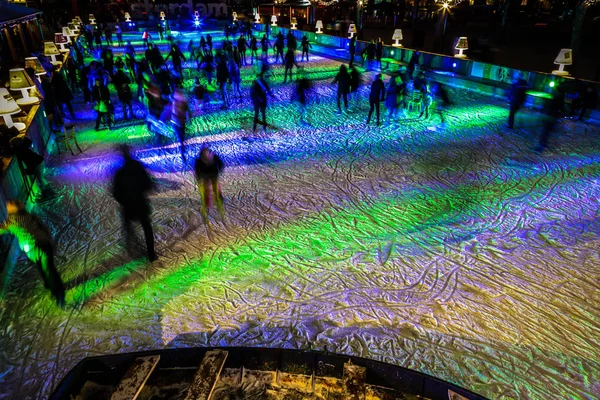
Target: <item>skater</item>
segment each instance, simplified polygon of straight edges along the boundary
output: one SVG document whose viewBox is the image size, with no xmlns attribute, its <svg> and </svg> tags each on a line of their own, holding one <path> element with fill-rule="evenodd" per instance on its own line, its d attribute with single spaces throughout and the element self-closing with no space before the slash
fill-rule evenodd
<svg viewBox="0 0 600 400">
<path fill-rule="evenodd" d="M 173 65 L 174 69 L 180 77 L 181 75 L 182 77 L 182 58 L 184 62 L 185 61 L 187 61 L 185 57 L 178 46 L 176 44 L 172 44 L 171 49 L 165 60 L 165 61 L 169 59 L 171 57 L 173 61 Z"/>
<path fill-rule="evenodd" d="M 431 105 L 433 100 L 432 95 L 429 88 L 429 85 L 426 81 L 425 83 L 421 88 L 422 105 L 420 106 L 422 107 L 421 112 L 419 116 L 419 118 L 423 117 L 423 115 L 425 115 L 425 119 L 428 119 L 429 115 L 429 109 Z"/>
<path fill-rule="evenodd" d="M 376 46 L 374 41 L 372 41 L 367 45 L 366 49 L 367 65 L 367 69 L 370 69 L 374 60 L 376 51 Z"/>
<path fill-rule="evenodd" d="M 122 37 L 122 31 L 119 25 L 117 24 L 115 27 L 115 32 L 117 39 L 119 48 L 120 47 L 121 47 L 123 42 Z"/>
<path fill-rule="evenodd" d="M 36 266 L 42 278 L 45 287 L 50 290 L 57 304 L 60 308 L 64 308 L 65 304 L 65 291 L 64 286 L 54 264 L 54 249 L 52 237 L 48 229 L 37 216 L 31 214 L 26 211 L 24 204 L 19 201 L 8 201 L 6 206 L 7 210 L 7 219 L 0 226 L 0 234 L 11 233 L 16 237 L 20 248 Z"/>
<path fill-rule="evenodd" d="M 313 85 L 310 80 L 306 78 L 304 67 L 299 69 L 297 84 L 296 85 L 296 96 L 300 106 L 301 112 L 300 122 L 305 125 L 306 121 L 307 93 Z"/>
<path fill-rule="evenodd" d="M 113 46 L 112 35 L 112 30 L 108 24 L 106 24 L 104 28 L 104 35 L 108 46 Z"/>
<path fill-rule="evenodd" d="M 312 48 L 312 46 L 309 42 L 305 34 L 302 38 L 301 44 L 302 52 L 301 61 L 304 61 L 304 55 L 306 55 L 306 59 L 307 63 L 309 61 L 309 57 L 308 54 L 309 48 Z"/>
<path fill-rule="evenodd" d="M 191 39 L 188 44 L 187 49 L 190 54 L 190 60 L 192 60 L 196 59 L 195 47 L 194 46 L 193 39 Z"/>
<path fill-rule="evenodd" d="M 211 54 L 212 54 L 213 48 L 212 36 L 209 34 L 207 34 L 206 41 L 206 43 L 208 47 Z"/>
<path fill-rule="evenodd" d="M 151 36 L 148 31 L 149 30 L 144 30 L 142 37 L 143 42 L 145 47 L 148 48 L 149 48 L 151 37 Z"/>
<path fill-rule="evenodd" d="M 56 94 L 56 98 L 60 105 L 66 105 L 72 120 L 75 119 L 75 111 L 73 111 L 73 106 L 71 103 L 74 97 L 69 86 L 65 80 L 64 75 L 58 72 L 58 66 L 54 66 L 52 69 L 52 85 Z M 62 108 L 60 111 L 62 112 Z M 63 115 L 64 118 L 64 112 Z"/>
<path fill-rule="evenodd" d="M 262 124 L 265 133 L 267 129 L 266 115 L 267 99 L 267 95 L 270 91 L 264 76 L 262 72 L 253 83 L 250 93 L 251 98 L 254 109 L 254 117 L 253 132 L 257 131 L 256 130 L 256 126 L 259 120 L 258 118 L 259 114 L 262 114 Z"/>
<path fill-rule="evenodd" d="M 130 85 L 131 80 L 127 73 L 125 72 L 123 68 L 119 68 L 116 73 L 113 79 L 113 83 L 115 88 L 117 92 L 118 98 L 122 105 L 123 113 L 123 120 L 134 119 L 134 114 L 131 101 L 133 97 Z M 127 109 L 129 109 L 129 116 L 128 118 Z"/>
<path fill-rule="evenodd" d="M 416 67 L 419 63 L 420 53 L 419 51 L 415 51 L 412 55 L 408 65 L 407 71 L 408 79 L 412 80 L 413 79 L 413 75 Z M 405 83 L 409 82 L 405 80 L 404 80 L 404 76 L 403 79 Z"/>
<path fill-rule="evenodd" d="M 33 143 L 28 137 L 19 135 L 12 138 L 9 143 L 12 150 L 17 159 L 24 167 L 24 172 L 26 175 L 33 176 L 37 182 L 42 198 L 49 197 L 54 193 L 45 175 L 45 165 L 44 158 L 39 154 L 34 151 L 32 147 Z M 17 128 L 8 128 L 12 130 Z"/>
<path fill-rule="evenodd" d="M 353 66 L 355 56 L 356 48 L 356 36 L 354 36 L 350 39 L 349 48 L 350 56 L 349 67 L 352 68 Z"/>
<path fill-rule="evenodd" d="M 339 69 L 339 71 L 334 79 L 333 84 L 338 83 L 337 92 L 337 101 L 338 113 L 341 113 L 341 108 L 340 99 L 343 97 L 345 109 L 348 110 L 348 95 L 350 88 L 350 75 L 347 70 L 346 66 L 342 64 Z"/>
<path fill-rule="evenodd" d="M 171 116 L 171 122 L 175 133 L 180 143 L 180 151 L 184 167 L 187 162 L 184 144 L 185 144 L 185 129 L 188 118 L 189 108 L 188 101 L 184 93 L 181 89 L 176 89 L 173 98 Z"/>
<path fill-rule="evenodd" d="M 361 83 L 362 78 L 357 68 L 353 65 L 350 69 L 350 90 L 349 94 L 351 103 L 354 103 L 354 106 L 358 106 L 360 98 L 359 99 L 358 89 Z"/>
<path fill-rule="evenodd" d="M 219 85 L 219 89 L 223 103 L 221 109 L 225 109 L 228 108 L 228 101 L 226 91 L 226 85 L 229 79 L 229 70 L 226 61 L 224 57 L 220 57 L 216 70 L 216 74 L 217 84 Z"/>
<path fill-rule="evenodd" d="M 95 126 L 95 130 L 99 131 L 101 121 L 105 127 L 111 127 L 110 108 L 111 106 L 110 93 L 106 85 L 104 85 L 101 79 L 96 79 L 95 84 L 92 90 L 92 98 L 95 102 L 94 109 L 97 113 L 96 123 Z"/>
<path fill-rule="evenodd" d="M 208 146 L 203 146 L 199 156 L 196 160 L 194 170 L 202 205 L 201 211 L 204 223 L 207 223 L 208 211 L 212 205 L 212 201 L 215 200 L 218 211 L 223 219 L 224 216 L 223 198 L 219 182 L 219 176 L 224 168 L 224 164 L 220 157 L 211 150 Z"/>
<path fill-rule="evenodd" d="M 382 38 L 378 38 L 376 45 L 375 54 L 376 59 L 380 69 L 382 68 L 382 62 L 381 62 L 383 55 L 383 43 L 381 39 Z"/>
<path fill-rule="evenodd" d="M 243 65 L 247 65 L 246 58 L 247 41 L 246 40 L 243 35 L 240 35 L 240 36 L 237 41 L 237 45 L 240 56 L 241 62 Z"/>
<path fill-rule="evenodd" d="M 367 126 L 370 122 L 371 118 L 374 109 L 376 109 L 377 121 L 377 126 L 381 125 L 380 124 L 380 101 L 384 100 L 385 94 L 385 89 L 381 74 L 377 74 L 371 86 L 369 97 L 370 108 L 367 121 Z"/>
<path fill-rule="evenodd" d="M 255 58 L 258 60 L 258 54 L 257 56 L 258 46 L 258 42 L 256 38 L 252 35 L 251 39 L 250 40 L 251 62 L 251 64 L 252 66 Z"/>
<path fill-rule="evenodd" d="M 517 113 L 524 104 L 526 99 L 527 91 L 527 82 L 523 78 L 522 74 L 519 74 L 517 80 L 512 83 L 509 93 L 510 110 L 508 120 L 508 128 L 512 129 L 514 126 L 515 117 Z"/>
<path fill-rule="evenodd" d="M 288 50 L 291 50 L 295 52 L 297 49 L 297 41 L 295 37 L 292 32 L 291 30 L 286 36 Z"/>
<path fill-rule="evenodd" d="M 285 59 L 284 84 L 285 84 L 287 80 L 288 73 L 289 71 L 290 80 L 292 80 L 292 71 L 294 64 L 298 69 L 298 65 L 295 61 L 295 51 L 291 49 L 290 50 L 289 47 L 285 57 Z"/>
<path fill-rule="evenodd" d="M 238 96 L 241 100 L 242 94 L 240 87 L 241 83 L 241 76 L 239 67 L 237 63 L 233 60 L 229 62 L 229 78 L 232 84 L 233 94 Z"/>
<path fill-rule="evenodd" d="M 94 31 L 94 38 L 97 50 L 102 48 L 102 33 L 99 27 L 95 27 L 97 28 Z"/>
<path fill-rule="evenodd" d="M 386 95 L 385 105 L 388 110 L 388 114 L 387 118 L 386 123 L 389 123 L 391 119 L 395 119 L 397 114 L 398 108 L 398 101 L 399 87 L 397 84 L 396 77 L 392 76 L 389 81 L 387 90 Z"/>
<path fill-rule="evenodd" d="M 547 148 L 550 135 L 554 130 L 563 111 L 564 107 L 564 90 L 561 84 L 555 91 L 551 102 L 546 106 L 542 132 L 538 144 L 535 148 L 534 151 L 541 153 Z"/>
<path fill-rule="evenodd" d="M 263 58 L 267 58 L 268 56 L 268 51 L 269 45 L 270 45 L 268 40 L 267 35 L 263 35 L 263 37 L 261 40 L 261 57 Z"/>
<path fill-rule="evenodd" d="M 133 159 L 129 149 L 126 145 L 121 145 L 120 150 L 124 160 L 124 165 L 116 172 L 113 182 L 112 193 L 115 200 L 121 205 L 121 214 L 126 240 L 127 251 L 131 251 L 132 238 L 131 223 L 138 220 L 141 224 L 144 232 L 148 260 L 151 262 L 157 259 L 154 247 L 154 239 L 150 216 L 151 211 L 149 202 L 146 194 L 153 189 L 153 182 L 141 162 Z"/>
<path fill-rule="evenodd" d="M 208 85 L 212 85 L 212 81 L 214 69 L 215 67 L 213 59 L 212 53 L 206 53 L 203 58 L 201 65 L 204 69 Z"/>
<path fill-rule="evenodd" d="M 573 107 L 572 114 L 576 113 L 578 110 L 579 114 L 577 121 L 583 121 L 586 116 L 587 111 L 596 108 L 598 101 L 598 94 L 596 90 L 591 85 L 587 84 L 582 89 L 577 98 L 573 102 Z"/>
<path fill-rule="evenodd" d="M 276 58 L 275 62 L 277 63 L 279 59 L 280 55 L 282 64 L 284 63 L 284 37 L 280 30 L 276 38 L 275 46 L 276 54 Z"/>
</svg>

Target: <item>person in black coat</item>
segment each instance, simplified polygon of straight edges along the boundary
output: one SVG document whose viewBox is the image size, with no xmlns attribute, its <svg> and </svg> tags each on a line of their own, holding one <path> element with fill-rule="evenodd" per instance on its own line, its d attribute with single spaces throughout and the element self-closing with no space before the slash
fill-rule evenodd
<svg viewBox="0 0 600 400">
<path fill-rule="evenodd" d="M 116 173 L 113 180 L 112 193 L 116 201 L 120 204 L 127 249 L 130 250 L 132 241 L 131 222 L 138 221 L 141 223 L 145 237 L 148 260 L 152 262 L 157 259 L 154 246 L 154 237 L 150 217 L 151 209 L 147 195 L 153 188 L 153 182 L 141 162 L 133 158 L 128 147 L 124 145 L 119 148 L 124 160 L 124 164 Z"/>
<path fill-rule="evenodd" d="M 277 63 L 279 59 L 280 55 L 281 57 L 282 63 L 284 63 L 284 37 L 280 30 L 277 36 L 275 42 L 276 58 L 275 62 Z"/>
<path fill-rule="evenodd" d="M 257 56 L 258 46 L 258 42 L 256 38 L 252 34 L 250 41 L 251 61 L 252 66 L 255 58 L 258 60 L 258 54 Z"/>
<path fill-rule="evenodd" d="M 415 51 L 412 55 L 408 65 L 407 71 L 408 79 L 413 79 L 413 74 L 416 67 L 419 63 L 420 53 L 419 51 Z M 409 82 L 407 81 L 406 79 L 405 81 L 403 76 L 404 83 Z"/>
<path fill-rule="evenodd" d="M 352 67 L 354 62 L 355 55 L 356 49 L 356 38 L 354 35 L 350 40 L 349 46 L 350 58 L 349 67 Z"/>
<path fill-rule="evenodd" d="M 219 86 L 219 89 L 223 103 L 222 109 L 228 108 L 228 101 L 226 91 L 226 85 L 230 77 L 229 73 L 229 69 L 227 65 L 225 57 L 221 57 L 217 65 L 216 72 L 216 79 Z"/>
<path fill-rule="evenodd" d="M 347 68 L 345 65 L 341 65 L 338 73 L 334 79 L 333 84 L 338 83 L 337 92 L 337 100 L 338 112 L 341 113 L 341 108 L 340 99 L 343 97 L 345 108 L 347 111 L 348 107 L 348 94 L 350 90 L 350 81 L 351 77 L 347 70 Z"/>
<path fill-rule="evenodd" d="M 116 73 L 113 79 L 113 83 L 117 92 L 118 98 L 122 104 L 123 112 L 123 119 L 128 120 L 127 109 L 129 109 L 129 118 L 134 119 L 134 114 L 131 101 L 133 97 L 132 92 L 130 86 L 131 80 L 128 74 L 124 70 L 123 68 L 119 68 Z"/>
<path fill-rule="evenodd" d="M 538 144 L 534 150 L 537 152 L 542 152 L 547 148 L 550 135 L 553 132 L 564 109 L 564 99 L 565 95 L 563 86 L 561 84 L 555 91 L 552 100 L 546 107 L 544 111 L 546 115 L 544 119 L 542 131 Z"/>
<path fill-rule="evenodd" d="M 287 77 L 289 72 L 290 80 L 294 79 L 292 77 L 292 71 L 294 64 L 297 68 L 299 66 L 298 65 L 295 61 L 295 51 L 291 49 L 288 49 L 288 50 L 285 57 L 285 62 L 284 81 L 284 85 L 287 81 Z"/>
<path fill-rule="evenodd" d="M 369 123 L 374 109 L 376 109 L 377 121 L 377 126 L 381 125 L 380 124 L 380 101 L 384 100 L 385 94 L 385 88 L 381 73 L 377 75 L 371 86 L 369 98 L 370 108 L 367 121 L 367 125 Z"/>
<path fill-rule="evenodd" d="M 237 41 L 237 45 L 240 56 L 241 62 L 244 66 L 247 64 L 246 60 L 246 56 L 247 42 L 243 35 L 240 35 L 240 36 Z"/>
<path fill-rule="evenodd" d="M 41 191 L 41 196 L 46 197 L 52 195 L 52 190 L 48 181 L 45 176 L 45 167 L 44 158 L 39 154 L 34 151 L 32 147 L 33 143 L 28 137 L 24 136 L 10 135 L 15 137 L 12 137 L 9 142 L 12 150 L 18 161 L 23 165 L 25 174 L 33 176 L 37 179 L 38 185 Z"/>
<path fill-rule="evenodd" d="M 304 57 L 306 54 L 306 60 L 308 63 L 309 59 L 309 52 L 308 54 L 309 48 L 312 48 L 312 46 L 309 41 L 306 35 L 305 34 L 302 38 L 301 45 L 302 52 L 301 61 L 304 61 Z"/>
<path fill-rule="evenodd" d="M 383 43 L 380 37 L 376 43 L 375 56 L 380 68 L 382 67 L 382 62 L 381 62 L 383 55 Z"/>
<path fill-rule="evenodd" d="M 526 99 L 526 93 L 528 88 L 527 83 L 521 75 L 517 80 L 512 83 L 509 93 L 509 98 L 510 108 L 508 122 L 508 128 L 512 129 L 514 127 L 514 123 L 515 117 L 517 113 L 524 104 Z"/>
<path fill-rule="evenodd" d="M 199 157 L 196 159 L 194 169 L 202 204 L 202 216 L 206 224 L 209 209 L 212 205 L 212 199 L 216 202 L 217 208 L 222 217 L 224 214 L 223 201 L 223 197 L 219 183 L 219 176 L 224 168 L 224 164 L 220 157 L 216 154 L 208 147 L 204 146 L 201 150 Z"/>
<path fill-rule="evenodd" d="M 61 130 L 64 121 L 63 121 L 55 89 L 52 83 L 52 79 L 47 74 L 41 76 L 41 81 L 42 89 L 44 92 L 44 104 L 46 111 L 50 116 L 50 121 L 52 124 L 54 130 L 57 131 Z"/>
<path fill-rule="evenodd" d="M 54 247 L 52 237 L 49 230 L 38 217 L 27 212 L 23 203 L 16 201 L 7 201 L 7 211 L 8 217 L 4 222 L 0 224 L 0 235 L 7 233 L 11 233 L 15 235 L 18 241 L 19 247 L 36 266 L 43 280 L 45 287 L 49 289 L 54 297 L 58 306 L 64 309 L 65 301 L 65 290 L 59 274 L 56 269 L 54 262 Z"/>
<path fill-rule="evenodd" d="M 75 117 L 73 107 L 71 101 L 74 97 L 71 90 L 68 85 L 61 72 L 59 72 L 57 67 L 54 67 L 52 74 L 52 84 L 54 88 L 58 102 L 67 106 L 67 108 L 72 119 L 76 118 Z"/>
<path fill-rule="evenodd" d="M 171 57 L 173 61 L 173 67 L 176 72 L 181 76 L 182 74 L 182 58 L 184 62 L 185 61 L 187 61 L 185 57 L 178 46 L 176 44 L 172 44 L 170 52 L 167 56 L 165 60 L 165 61 L 169 59 Z"/>
<path fill-rule="evenodd" d="M 355 66 L 351 66 L 350 71 L 350 93 L 351 97 L 350 101 L 355 103 L 355 105 L 358 105 L 359 98 L 358 89 L 360 87 L 361 81 L 361 76 L 359 72 Z"/>
<path fill-rule="evenodd" d="M 304 69 L 305 68 L 301 68 L 299 74 L 299 78 L 296 85 L 296 97 L 300 105 L 301 111 L 301 115 L 300 122 L 305 123 L 307 100 L 307 92 L 311 89 L 312 85 L 311 81 L 307 78 Z"/>
<path fill-rule="evenodd" d="M 267 128 L 266 115 L 267 99 L 267 95 L 270 91 L 269 87 L 262 73 L 257 78 L 253 83 L 251 89 L 250 94 L 254 109 L 254 115 L 253 132 L 255 132 L 257 124 L 259 120 L 258 117 L 260 112 L 262 115 L 262 123 L 265 133 Z"/>
</svg>

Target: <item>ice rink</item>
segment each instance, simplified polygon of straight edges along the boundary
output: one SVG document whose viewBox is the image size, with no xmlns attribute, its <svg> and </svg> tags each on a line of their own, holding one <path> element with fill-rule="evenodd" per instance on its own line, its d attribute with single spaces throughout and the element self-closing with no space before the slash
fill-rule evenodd
<svg viewBox="0 0 600 400">
<path fill-rule="evenodd" d="M 310 349 L 372 358 L 414 369 L 459 385 L 493 399 L 592 399 L 600 397 L 600 274 L 598 200 L 600 193 L 600 130 L 597 125 L 561 120 L 546 152 L 534 153 L 543 118 L 534 110 L 522 111 L 512 132 L 506 129 L 508 110 L 505 102 L 464 91 L 450 91 L 453 102 L 443 126 L 437 113 L 425 121 L 414 112 L 386 123 L 382 105 L 382 126 L 366 125 L 368 88 L 374 73 L 365 73 L 361 100 L 354 99 L 349 113 L 337 114 L 333 79 L 340 62 L 316 56 L 303 66 L 314 81 L 306 123 L 299 123 L 299 107 L 291 99 L 295 85 L 282 85 L 283 69 L 275 67 L 267 119 L 270 129 L 252 134 L 252 110 L 248 94 L 253 74 L 250 66 L 242 69 L 244 96 L 222 111 L 217 96 L 202 111 L 195 100 L 186 143 L 190 164 L 203 144 L 209 144 L 227 164 L 221 180 L 225 203 L 225 219 L 212 209 L 207 225 L 202 220 L 198 194 L 191 167 L 183 165 L 176 141 L 159 143 L 146 131 L 141 105 L 136 103 L 137 123 L 123 123 L 117 97 L 116 129 L 93 131 L 94 112 L 78 98 L 76 127 L 83 154 L 58 154 L 54 148 L 48 162 L 48 176 L 59 195 L 55 200 L 35 205 L 32 210 L 47 222 L 55 236 L 58 268 L 67 288 L 67 310 L 57 308 L 34 268 L 23 256 L 8 276 L 0 310 L 0 399 L 36 399 L 48 396 L 66 372 L 86 356 L 181 346 L 260 346 Z M 159 261 L 146 262 L 141 231 L 137 226 L 140 250 L 130 257 L 125 250 L 117 204 L 109 194 L 112 174 L 119 163 L 115 144 L 128 143 L 156 180 L 152 215 Z"/>
</svg>

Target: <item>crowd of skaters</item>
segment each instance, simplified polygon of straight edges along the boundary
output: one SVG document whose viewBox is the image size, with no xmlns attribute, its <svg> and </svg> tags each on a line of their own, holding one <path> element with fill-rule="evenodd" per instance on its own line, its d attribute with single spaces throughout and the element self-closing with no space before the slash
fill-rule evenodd
<svg viewBox="0 0 600 400">
<path fill-rule="evenodd" d="M 145 104 L 148 127 L 150 131 L 165 129 L 162 117 L 165 108 L 170 109 L 170 127 L 179 141 L 182 160 L 186 165 L 185 130 L 189 114 L 188 95 L 182 91 L 183 62 L 194 61 L 210 87 L 215 78 L 223 108 L 228 108 L 232 97 L 242 98 L 240 69 L 258 64 L 257 73 L 250 87 L 250 100 L 254 109 L 253 132 L 260 123 L 266 132 L 268 98 L 272 93 L 269 81 L 271 74 L 268 60 L 269 50 L 273 50 L 275 62 L 284 65 L 284 85 L 296 67 L 296 89 L 293 93 L 301 109 L 301 122 L 306 122 L 307 94 L 312 86 L 305 69 L 296 61 L 296 52 L 301 49 L 301 62 L 308 61 L 311 45 L 305 35 L 299 43 L 291 32 L 286 36 L 279 32 L 271 44 L 268 32 L 257 38 L 250 29 L 244 29 L 236 39 L 226 28 L 225 39 L 219 49 L 215 48 L 211 34 L 201 36 L 197 47 L 192 39 L 187 45 L 188 58 L 181 50 L 180 44 L 168 36 L 169 52 L 164 56 L 147 31 L 142 34 L 146 49 L 140 59 L 130 41 L 124 44 L 120 28 L 98 27 L 94 30 L 83 28 L 83 41 L 74 41 L 64 76 L 55 66 L 46 65 L 50 73 L 42 76 L 38 88 L 54 130 L 60 129 L 68 115 L 71 120 L 76 118 L 71 102 L 75 93 L 82 92 L 85 102 L 93 105 L 97 115 L 95 129 L 114 125 L 114 108 L 108 86 L 113 84 L 123 111 L 123 120 L 134 119 L 132 83 L 137 83 L 137 98 Z M 423 71 L 416 71 L 420 52 L 415 52 L 407 66 L 398 68 L 385 83 L 381 73 L 375 73 L 368 95 L 369 107 L 366 125 L 374 118 L 377 125 L 381 124 L 380 106 L 382 101 L 388 111 L 386 121 L 395 120 L 399 114 L 405 117 L 408 100 L 414 91 L 421 94 L 420 117 L 429 118 L 430 107 L 436 97 L 437 110 L 444 124 L 444 109 L 452 103 L 444 86 L 438 84 L 431 86 Z M 127 145 L 120 147 L 124 163 L 114 176 L 111 194 L 120 205 L 127 247 L 131 249 L 131 222 L 138 221 L 143 228 L 148 261 L 156 260 L 148 194 L 153 188 L 153 182 L 143 165 L 133 157 Z M 52 237 L 39 218 L 26 212 L 24 205 L 18 202 L 7 204 L 8 218 L 0 227 L 0 233 L 12 232 L 18 237 L 20 246 L 38 268 L 45 284 L 61 307 L 65 304 L 64 287 L 54 265 Z M 224 167 L 222 159 L 207 146 L 203 146 L 194 163 L 194 171 L 201 200 L 203 220 L 207 222 L 208 210 L 214 202 L 223 217 L 223 199 L 218 179 Z M 341 65 L 331 84 L 337 85 L 337 107 L 339 113 L 350 108 L 348 103 L 360 104 L 361 75 L 355 64 L 356 40 L 352 37 L 349 48 L 350 57 L 349 66 Z M 559 87 L 550 105 L 537 150 L 544 150 L 564 103 L 564 91 Z M 527 82 L 520 76 L 512 85 L 509 97 L 510 105 L 508 127 L 513 128 L 517 113 L 525 102 Z M 585 118 L 586 112 L 597 104 L 597 92 L 587 85 L 573 102 L 570 115 L 577 115 L 578 120 Z M 367 70 L 382 67 L 383 41 L 379 40 L 368 43 L 361 55 Z M 49 184 L 43 175 L 43 160 L 31 150 L 31 143 L 21 143 L 18 156 L 28 160 L 46 191 Z M 201 101 L 206 101 L 210 89 L 196 76 L 191 95 Z M 123 57 L 115 57 L 113 51 L 113 32 L 119 46 L 124 46 Z M 84 56 L 99 55 L 98 59 L 85 65 Z M 166 67 L 170 58 L 173 68 Z M 162 41 L 165 32 L 159 32 Z"/>
</svg>

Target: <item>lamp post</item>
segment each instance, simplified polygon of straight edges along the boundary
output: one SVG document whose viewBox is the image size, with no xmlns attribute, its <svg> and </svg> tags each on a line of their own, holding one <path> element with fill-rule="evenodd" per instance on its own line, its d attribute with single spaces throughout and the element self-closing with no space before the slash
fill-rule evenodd
<svg viewBox="0 0 600 400">
<path fill-rule="evenodd" d="M 363 0 L 358 0 L 357 3 L 357 9 L 356 20 L 358 24 L 359 30 L 362 31 L 363 27 L 362 14 Z"/>
</svg>

